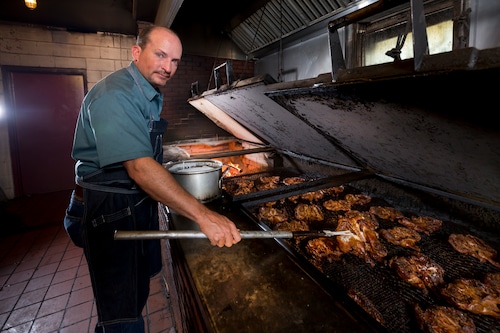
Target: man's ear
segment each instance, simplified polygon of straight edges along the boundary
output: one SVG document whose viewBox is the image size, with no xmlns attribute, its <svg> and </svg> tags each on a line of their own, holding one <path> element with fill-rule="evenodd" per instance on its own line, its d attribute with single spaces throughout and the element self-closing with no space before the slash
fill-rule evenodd
<svg viewBox="0 0 500 333">
<path fill-rule="evenodd" d="M 131 50 L 132 52 L 132 56 L 135 63 L 139 58 L 141 51 L 141 47 L 137 45 L 133 45 Z"/>
</svg>

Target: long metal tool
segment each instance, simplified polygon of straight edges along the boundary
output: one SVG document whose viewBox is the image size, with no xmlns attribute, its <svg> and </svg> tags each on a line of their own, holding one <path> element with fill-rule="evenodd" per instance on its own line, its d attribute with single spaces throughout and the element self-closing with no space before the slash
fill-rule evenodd
<svg viewBox="0 0 500 333">
<path fill-rule="evenodd" d="M 183 230 L 153 231 L 122 231 L 116 230 L 114 236 L 114 240 L 136 240 L 159 239 L 171 239 L 208 238 L 205 234 L 200 231 Z M 349 231 L 332 231 L 328 230 L 310 231 L 276 231 L 240 231 L 241 239 L 268 238 L 287 238 L 302 237 L 306 236 L 311 237 L 322 237 L 345 236 L 349 236 L 353 234 Z"/>
</svg>

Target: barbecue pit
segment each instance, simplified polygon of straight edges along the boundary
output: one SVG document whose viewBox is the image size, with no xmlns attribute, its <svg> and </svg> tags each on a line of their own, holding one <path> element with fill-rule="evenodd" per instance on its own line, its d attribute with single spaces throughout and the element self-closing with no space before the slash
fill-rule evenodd
<svg viewBox="0 0 500 333">
<path fill-rule="evenodd" d="M 290 197 L 335 186 L 344 186 L 347 193 L 359 193 L 373 198 L 369 205 L 359 206 L 356 210 L 369 211 L 371 206 L 391 206 L 407 216 L 428 216 L 443 222 L 440 229 L 428 235 L 420 232 L 419 250 L 442 267 L 446 284 L 461 278 L 482 280 L 489 273 L 500 272 L 496 265 L 456 252 L 447 240 L 451 234 L 470 234 L 479 237 L 496 251 L 500 251 L 500 159 L 500 133 L 491 120 L 490 109 L 496 102 L 490 82 L 499 74 L 500 58 L 496 50 L 475 51 L 477 68 L 465 68 L 470 56 L 466 49 L 454 55 L 454 67 L 436 71 L 444 55 L 432 56 L 425 62 L 426 72 L 417 72 L 400 64 L 386 64 L 377 68 L 374 75 L 353 73 L 351 79 L 333 83 L 325 76 L 292 84 L 272 82 L 267 76 L 254 78 L 219 90 L 206 92 L 193 99 L 194 104 L 207 106 L 209 100 L 213 118 L 221 111 L 242 126 L 260 142 L 240 141 L 251 145 L 251 149 L 223 153 L 235 156 L 252 155 L 260 146 L 266 165 L 262 170 L 233 175 L 225 180 L 226 187 L 240 180 L 272 176 L 287 177 L 302 176 L 308 182 L 257 191 L 237 196 L 227 191 L 220 200 L 209 205 L 233 218 L 241 229 L 271 230 L 273 225 L 258 217 L 257 209 L 262 205 L 291 205 Z M 273 330 L 290 329 L 289 323 L 294 323 L 295 331 L 331 331 L 418 332 L 415 307 L 428 308 L 434 305 L 452 305 L 437 292 L 420 290 L 402 280 L 389 264 L 391 258 L 414 253 L 409 249 L 384 242 L 388 255 L 373 265 L 351 254 L 345 254 L 337 261 L 317 263 L 305 249 L 305 240 L 275 240 L 272 245 L 264 241 L 244 240 L 242 251 L 231 249 L 223 255 L 213 252 L 198 241 L 169 241 L 174 254 L 181 257 L 184 264 L 169 263 L 171 269 L 187 283 L 182 286 L 183 293 L 190 289 L 192 298 L 183 302 L 198 310 L 188 311 L 204 329 L 223 332 L 236 323 L 244 324 L 246 331 L 258 330 L 271 322 L 267 314 L 287 320 Z M 467 313 L 473 320 L 478 332 L 500 331 L 499 319 L 491 316 Z M 265 281 L 271 295 L 246 299 L 241 297 L 259 289 Z M 188 224 L 173 213 L 171 220 L 171 228 L 187 228 Z M 224 276 L 214 276 L 210 266 L 226 265 L 230 267 Z M 398 223 L 378 218 L 379 230 L 393 227 Z M 235 292 L 221 300 L 218 291 L 226 287 Z M 248 285 L 245 269 L 252 269 L 254 285 Z M 443 86 L 456 93 L 450 98 L 443 97 Z M 339 221 L 339 215 L 328 212 L 330 221 Z M 302 325 L 293 322 L 289 315 L 292 308 L 295 320 L 302 321 Z M 276 274 L 280 281 L 269 282 L 267 278 Z M 237 139 L 239 133 L 222 123 Z M 284 276 L 277 265 L 287 266 Z M 330 309 L 329 317 L 318 309 Z M 313 312 L 319 322 L 311 322 Z M 366 304 L 375 305 L 373 312 Z M 312 300 L 304 288 L 314 295 Z M 481 67 L 487 61 L 488 68 Z"/>
</svg>

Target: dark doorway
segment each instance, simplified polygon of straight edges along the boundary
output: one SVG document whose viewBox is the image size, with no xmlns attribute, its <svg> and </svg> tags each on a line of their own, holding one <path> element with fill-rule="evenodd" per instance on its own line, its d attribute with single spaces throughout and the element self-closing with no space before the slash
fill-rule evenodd
<svg viewBox="0 0 500 333">
<path fill-rule="evenodd" d="M 37 69 L 21 67 L 7 67 L 2 69 L 4 73 L 4 82 L 7 86 L 7 99 L 8 104 L 7 113 L 9 120 L 9 133 L 11 156 L 15 188 L 15 197 L 19 196 L 54 192 L 74 188 L 74 162 L 70 156 L 73 139 L 74 130 L 80 106 L 86 91 L 86 81 L 83 71 L 73 70 L 57 70 Z"/>
</svg>

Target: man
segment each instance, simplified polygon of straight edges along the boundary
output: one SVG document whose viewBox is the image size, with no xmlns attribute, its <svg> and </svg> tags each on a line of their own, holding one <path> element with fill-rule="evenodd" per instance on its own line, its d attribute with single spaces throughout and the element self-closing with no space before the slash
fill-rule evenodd
<svg viewBox="0 0 500 333">
<path fill-rule="evenodd" d="M 89 268 L 98 314 L 97 332 L 144 332 L 144 322 L 141 314 L 149 293 L 149 279 L 161 270 L 160 240 L 113 240 L 114 230 L 145 230 L 158 229 L 157 201 L 196 222 L 214 246 L 229 247 L 241 240 L 239 232 L 234 224 L 228 218 L 208 209 L 179 185 L 173 177 L 162 165 L 162 135 L 166 128 L 166 122 L 159 117 L 162 107 L 163 97 L 158 88 L 164 86 L 177 70 L 182 54 L 182 45 L 177 35 L 167 28 L 152 26 L 141 31 L 132 50 L 132 61 L 129 67 L 114 72 L 96 84 L 84 98 L 76 127 L 72 156 L 76 161 L 77 188 L 74 192 L 72 200 L 81 196 L 84 209 L 83 219 L 82 242 Z"/>
</svg>

